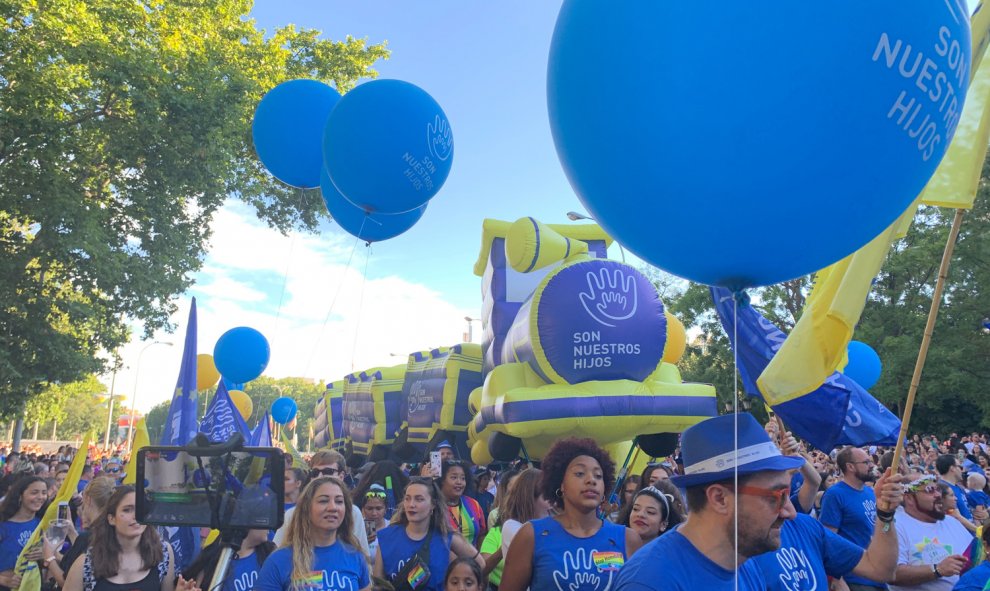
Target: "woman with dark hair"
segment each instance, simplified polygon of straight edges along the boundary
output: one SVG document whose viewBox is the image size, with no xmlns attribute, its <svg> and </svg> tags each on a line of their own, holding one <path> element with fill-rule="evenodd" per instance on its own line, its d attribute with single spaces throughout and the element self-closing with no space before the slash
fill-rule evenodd
<svg viewBox="0 0 990 591">
<path fill-rule="evenodd" d="M 682 522 L 685 516 L 678 507 L 676 496 L 657 487 L 649 486 L 635 493 L 632 501 L 620 516 L 619 523 L 633 529 L 640 537 L 644 544 L 654 539 L 669 529 Z M 656 483 L 662 486 L 666 480 Z"/>
<path fill-rule="evenodd" d="M 298 467 L 286 467 L 284 475 L 284 509 L 287 510 L 294 507 L 302 490 L 305 486 L 308 480 L 306 471 Z"/>
<path fill-rule="evenodd" d="M 247 531 L 229 567 L 227 575 L 218 591 L 243 591 L 254 589 L 261 569 L 265 561 L 276 548 L 275 544 L 267 540 L 269 529 L 253 529 Z M 183 578 L 196 582 L 199 587 L 210 586 L 223 546 L 219 539 L 203 548 L 194 561 L 182 574 Z"/>
<path fill-rule="evenodd" d="M 450 528 L 459 533 L 473 546 L 479 547 L 487 531 L 486 519 L 479 503 L 474 499 L 464 494 L 469 485 L 469 474 L 466 466 L 461 462 L 454 460 L 443 463 L 440 483 L 440 488 L 445 500 L 448 512 Z"/>
<path fill-rule="evenodd" d="M 263 591 L 288 591 L 292 589 L 338 589 L 371 590 L 371 581 L 367 560 L 354 536 L 352 528 L 352 503 L 346 487 L 338 477 L 320 476 L 312 480 L 302 492 L 288 527 L 284 546 L 270 555 L 261 570 L 254 588 Z"/>
<path fill-rule="evenodd" d="M 441 493 L 431 478 L 413 477 L 406 487 L 401 508 L 394 517 L 391 525 L 378 533 L 378 553 L 374 561 L 375 576 L 393 581 L 398 590 L 408 586 L 420 591 L 441 591 L 444 586 L 444 575 L 451 558 L 464 557 L 474 560 L 481 568 L 484 564 L 479 552 L 460 535 L 449 531 L 447 515 Z M 415 587 L 410 580 L 398 580 L 404 566 L 416 555 L 428 569 L 429 573 L 426 583 Z"/>
<path fill-rule="evenodd" d="M 130 486 L 121 486 L 116 488 L 104 510 L 92 525 L 90 545 L 83 560 L 77 560 L 68 573 L 64 587 L 64 591 L 171 591 L 175 590 L 174 557 L 171 546 L 160 538 L 155 528 L 147 527 L 136 520 L 136 504 L 134 488 Z M 182 590 L 195 589 L 195 584 L 182 580 L 178 588 Z"/>
<path fill-rule="evenodd" d="M 481 570 L 475 561 L 465 558 L 457 558 L 450 563 L 446 572 L 444 579 L 444 591 L 480 591 L 484 579 Z"/>
<path fill-rule="evenodd" d="M 606 494 L 606 486 L 614 480 L 615 464 L 606 452 L 592 439 L 567 438 L 556 442 L 542 459 L 541 493 L 559 510 L 556 515 L 532 521 L 521 528 L 509 548 L 499 591 L 523 591 L 528 587 L 532 589 L 565 588 L 574 591 L 604 591 L 610 588 L 616 572 L 641 545 L 640 537 L 629 528 L 603 520 L 597 513 Z"/>
<path fill-rule="evenodd" d="M 0 590 L 16 589 L 20 583 L 21 576 L 14 571 L 17 560 L 27 542 L 40 523 L 40 519 L 36 514 L 47 503 L 47 486 L 42 478 L 35 476 L 21 476 L 13 481 L 0 506 Z M 29 560 L 42 560 L 43 554 L 40 544 L 26 555 Z"/>
</svg>

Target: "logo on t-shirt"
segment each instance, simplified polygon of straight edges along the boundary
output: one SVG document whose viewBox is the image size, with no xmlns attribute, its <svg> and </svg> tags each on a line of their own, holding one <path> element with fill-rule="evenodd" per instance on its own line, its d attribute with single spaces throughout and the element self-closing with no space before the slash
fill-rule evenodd
<svg viewBox="0 0 990 591">
<path fill-rule="evenodd" d="M 775 554 L 781 569 L 779 579 L 784 589 L 788 591 L 815 591 L 817 587 L 817 581 L 815 573 L 803 550 L 790 547 L 782 548 Z"/>
<path fill-rule="evenodd" d="M 575 551 L 568 550 L 564 552 L 562 557 L 563 571 L 557 570 L 552 573 L 553 579 L 558 591 L 574 591 L 579 589 L 583 591 L 607 591 L 610 587 L 614 570 L 607 570 L 599 571 L 594 559 L 595 554 L 612 554 L 608 552 L 599 553 L 594 550 L 587 551 L 583 548 L 579 548 Z"/>
<path fill-rule="evenodd" d="M 862 503 L 864 514 L 867 519 L 871 524 L 875 523 L 876 515 L 876 504 L 875 500 L 869 499 L 865 499 Z"/>
<path fill-rule="evenodd" d="M 328 573 L 324 570 L 322 571 L 312 571 L 308 577 L 293 580 L 292 590 L 296 591 L 313 591 L 317 590 L 334 591 L 357 591 L 355 586 L 354 581 L 335 571 Z"/>
<path fill-rule="evenodd" d="M 235 591 L 249 591 L 255 588 L 255 584 L 258 577 L 258 571 L 250 571 L 242 574 L 234 579 L 234 587 Z"/>
<path fill-rule="evenodd" d="M 911 555 L 923 564 L 936 564 L 953 553 L 953 548 L 951 544 L 944 544 L 939 541 L 938 537 L 931 538 L 924 536 L 921 541 L 913 545 L 914 551 Z"/>
<path fill-rule="evenodd" d="M 27 529 L 19 534 L 18 541 L 18 545 L 22 548 L 28 543 L 33 534 L 33 529 Z"/>
</svg>

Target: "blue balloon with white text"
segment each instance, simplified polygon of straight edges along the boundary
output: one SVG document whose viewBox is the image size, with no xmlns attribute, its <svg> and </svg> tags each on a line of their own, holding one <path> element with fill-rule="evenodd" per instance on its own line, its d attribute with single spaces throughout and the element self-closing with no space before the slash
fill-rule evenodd
<svg viewBox="0 0 990 591">
<path fill-rule="evenodd" d="M 323 139 L 323 152 L 326 169 L 336 188 L 350 201 L 362 209 L 375 213 L 401 213 L 420 208 L 436 194 L 447 179 L 453 159 L 453 137 L 450 124 L 440 105 L 424 90 L 410 83 L 398 80 L 374 80 L 360 85 L 344 95 L 330 114 Z"/>
<path fill-rule="evenodd" d="M 558 17 L 549 55 L 547 95 L 551 131 L 564 172 L 591 215 L 620 243 L 653 265 L 693 281 L 735 289 L 776 283 L 814 272 L 850 254 L 882 232 L 909 206 L 933 174 L 954 134 L 969 84 L 971 44 L 968 13 L 962 0 L 931 1 L 913 0 L 835 0 L 825 10 L 815 2 L 773 3 L 719 2 L 708 11 L 696 2 L 639 0 L 617 3 L 564 0 Z M 607 84 L 597 84 L 602 72 L 612 71 L 618 62 L 635 75 L 613 77 Z"/>
</svg>

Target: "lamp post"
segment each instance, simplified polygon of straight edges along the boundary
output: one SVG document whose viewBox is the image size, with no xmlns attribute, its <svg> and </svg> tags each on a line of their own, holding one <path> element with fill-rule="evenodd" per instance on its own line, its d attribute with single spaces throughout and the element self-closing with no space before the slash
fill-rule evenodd
<svg viewBox="0 0 990 591">
<path fill-rule="evenodd" d="M 464 319 L 467 323 L 467 329 L 468 327 L 467 336 L 467 342 L 473 342 L 473 322 L 482 320 L 479 318 L 473 318 L 465 315 Z"/>
<path fill-rule="evenodd" d="M 572 221 L 578 221 L 585 220 L 594 222 L 599 223 L 595 219 L 587 215 L 572 211 L 566 213 L 567 218 Z M 621 260 L 624 264 L 626 262 L 624 250 L 621 244 L 617 240 L 615 243 L 618 247 L 620 251 Z"/>
<path fill-rule="evenodd" d="M 128 451 L 130 451 L 133 442 L 134 426 L 134 412 L 136 404 L 140 368 L 143 355 L 150 347 L 157 345 L 173 346 L 173 342 L 155 341 L 143 347 L 138 356 L 135 373 L 135 382 L 130 410 L 128 437 Z"/>
</svg>

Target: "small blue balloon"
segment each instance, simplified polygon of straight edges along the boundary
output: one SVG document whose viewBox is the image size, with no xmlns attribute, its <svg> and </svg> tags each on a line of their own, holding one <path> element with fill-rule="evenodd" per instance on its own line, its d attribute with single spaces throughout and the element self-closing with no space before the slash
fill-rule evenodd
<svg viewBox="0 0 990 591">
<path fill-rule="evenodd" d="M 253 140 L 258 157 L 273 176 L 290 186 L 302 188 L 314 188 L 319 185 L 320 173 L 323 167 L 321 146 L 324 129 L 330 113 L 340 97 L 336 90 L 318 80 L 298 79 L 280 84 L 264 95 L 255 111 L 252 127 Z"/>
<path fill-rule="evenodd" d="M 565 0 L 558 16 L 549 54 L 547 93 L 551 133 L 563 168 L 583 204 L 610 235 L 651 264 L 693 281 L 735 289 L 776 283 L 819 270 L 851 253 L 881 233 L 908 207 L 928 182 L 953 137 L 969 83 L 971 41 L 964 1 L 834 0 L 825 11 L 815 2 L 767 3 L 738 1 L 717 3 L 715 16 L 691 0 L 605 2 Z M 616 63 L 635 75 L 613 77 L 601 84 L 602 72 L 614 71 Z"/>
<path fill-rule="evenodd" d="M 267 366 L 270 358 L 270 349 L 266 338 L 258 331 L 249 327 L 237 327 L 227 331 L 218 339 L 213 352 L 214 360 L 217 368 L 228 383 L 241 384 L 251 381 L 261 375 Z"/>
<path fill-rule="evenodd" d="M 453 156 L 453 138 L 447 117 L 437 102 L 421 88 L 407 82 L 396 80 L 376 80 L 359 85 L 341 98 L 327 120 L 323 143 L 323 154 L 327 171 L 337 189 L 350 201 L 364 210 L 377 213 L 401 213 L 419 208 L 437 193 L 449 174 Z"/>
<path fill-rule="evenodd" d="M 281 397 L 272 402 L 271 413 L 271 417 L 276 423 L 284 425 L 290 422 L 295 418 L 297 411 L 297 404 L 293 399 L 286 397 Z"/>
<path fill-rule="evenodd" d="M 852 379 L 865 389 L 870 389 L 879 380 L 882 370 L 882 363 L 880 357 L 873 348 L 866 344 L 858 341 L 851 341 L 848 346 L 848 362 L 842 373 Z"/>
<path fill-rule="evenodd" d="M 425 211 L 427 205 L 399 214 L 369 213 L 350 202 L 336 189 L 325 171 L 321 174 L 321 194 L 328 211 L 335 222 L 346 232 L 367 242 L 380 242 L 400 235 L 417 223 Z"/>
</svg>

